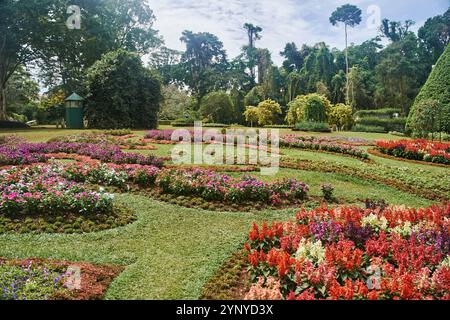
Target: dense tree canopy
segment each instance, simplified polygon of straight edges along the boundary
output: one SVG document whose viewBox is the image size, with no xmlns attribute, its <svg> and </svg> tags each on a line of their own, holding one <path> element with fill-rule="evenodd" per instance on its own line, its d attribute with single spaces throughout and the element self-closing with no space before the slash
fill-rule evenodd
<svg viewBox="0 0 450 320">
<path fill-rule="evenodd" d="M 148 70 L 144 68 L 138 55 L 121 49 L 120 50 L 106 54 L 88 70 L 87 79 L 87 86 L 89 93 L 86 100 L 86 116 L 89 123 L 89 127 L 96 128 L 137 128 L 141 129 L 156 128 L 157 124 L 157 114 L 160 108 L 160 104 L 162 99 L 160 82 L 158 78 Z"/>
</svg>

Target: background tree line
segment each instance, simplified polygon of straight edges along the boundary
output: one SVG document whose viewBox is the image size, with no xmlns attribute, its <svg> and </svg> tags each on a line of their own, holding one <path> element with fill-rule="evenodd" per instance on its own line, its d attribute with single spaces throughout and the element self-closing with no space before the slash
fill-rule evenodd
<svg viewBox="0 0 450 320">
<path fill-rule="evenodd" d="M 212 122 L 245 123 L 244 113 L 247 106 L 256 106 L 269 98 L 280 105 L 281 113 L 274 122 L 282 122 L 288 111 L 288 105 L 300 95 L 315 93 L 325 96 L 332 104 L 347 103 L 354 111 L 389 107 L 400 108 L 406 116 L 416 96 L 426 80 L 433 66 L 450 41 L 450 9 L 441 15 L 428 19 L 416 34 L 410 30 L 414 22 L 409 20 L 404 22 L 383 20 L 378 37 L 366 41 L 358 45 L 351 43 L 343 51 L 321 42 L 314 45 L 287 43 L 281 53 L 284 60 L 281 66 L 275 66 L 269 49 L 259 47 L 258 42 L 264 35 L 264 29 L 247 22 L 241 30 L 248 38 L 237 57 L 230 58 L 219 38 L 211 33 L 184 31 L 180 39 L 185 45 L 185 50 L 179 51 L 165 47 L 162 38 L 153 27 L 155 17 L 150 7 L 141 0 L 75 0 L 70 3 L 80 6 L 82 19 L 81 30 L 68 30 L 65 24 L 67 17 L 67 0 L 1 0 L 0 8 L 0 119 L 5 119 L 7 114 L 24 115 L 28 120 L 39 115 L 39 108 L 47 110 L 50 98 L 75 91 L 88 96 L 90 68 L 106 54 L 121 49 L 149 60 L 148 68 L 157 71 L 159 76 L 151 75 L 164 85 L 161 91 L 164 101 L 154 96 L 158 105 L 162 101 L 159 117 L 165 119 L 206 119 Z M 346 5 L 337 9 L 330 17 L 331 24 L 344 24 L 346 29 L 360 23 L 361 10 L 354 6 Z M 30 69 L 34 71 L 47 89 L 47 103 L 38 103 L 39 88 L 30 76 Z M 382 44 L 382 38 L 388 40 L 387 46 Z"/>
</svg>

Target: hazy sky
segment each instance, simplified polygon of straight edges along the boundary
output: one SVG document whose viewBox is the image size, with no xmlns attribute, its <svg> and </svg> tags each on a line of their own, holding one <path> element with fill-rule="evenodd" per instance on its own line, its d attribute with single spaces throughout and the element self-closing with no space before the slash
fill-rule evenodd
<svg viewBox="0 0 450 320">
<path fill-rule="evenodd" d="M 246 21 L 260 26 L 264 29 L 262 34 L 263 38 L 257 43 L 258 47 L 270 48 L 273 60 L 279 64 L 282 60 L 279 53 L 287 42 L 295 42 L 299 46 L 304 43 L 311 45 L 323 41 L 332 47 L 343 48 L 344 42 L 343 27 L 333 27 L 329 22 L 329 17 L 336 7 L 346 3 L 356 4 L 363 12 L 361 25 L 349 31 L 349 41 L 358 44 L 375 36 L 377 31 L 372 22 L 376 16 L 376 8 L 378 8 L 382 18 L 397 20 L 411 19 L 416 21 L 414 31 L 424 24 L 427 18 L 444 13 L 450 6 L 450 0 L 379 0 L 375 1 L 357 0 L 228 0 L 221 1 L 212 0 L 144 0 L 149 3 L 157 18 L 155 28 L 159 30 L 169 48 L 182 50 L 184 46 L 179 40 L 182 31 L 187 29 L 196 32 L 209 32 L 217 35 L 224 44 L 229 57 L 234 57 L 239 54 L 240 49 L 247 41 L 246 31 L 241 28 Z"/>
</svg>

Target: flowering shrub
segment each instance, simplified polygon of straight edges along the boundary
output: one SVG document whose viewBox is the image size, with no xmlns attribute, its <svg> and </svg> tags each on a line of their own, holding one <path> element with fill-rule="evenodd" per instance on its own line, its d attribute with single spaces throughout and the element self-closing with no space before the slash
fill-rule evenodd
<svg viewBox="0 0 450 320">
<path fill-rule="evenodd" d="M 210 171 L 197 169 L 191 170 L 165 170 L 161 171 L 156 180 L 156 184 L 160 187 L 163 192 L 179 195 L 197 196 L 207 200 L 212 200 L 225 201 L 239 203 L 250 201 L 266 202 L 276 205 L 289 200 L 301 200 L 305 198 L 309 188 L 306 184 L 297 181 L 293 179 L 287 179 L 271 183 L 266 183 L 259 181 L 253 177 L 245 176 L 239 179 L 233 178 L 227 175 L 221 175 Z"/>
<path fill-rule="evenodd" d="M 445 164 L 450 164 L 450 143 L 442 143 L 421 139 L 415 140 L 384 141 L 377 141 L 376 145 L 378 150 L 386 154 L 401 158 Z"/>
<path fill-rule="evenodd" d="M 363 150 L 357 148 L 349 144 L 344 144 L 329 140 L 310 137 L 304 137 L 292 135 L 288 135 L 280 139 L 280 146 L 292 148 L 306 149 L 319 151 L 323 151 L 344 154 L 363 159 L 368 159 L 369 155 Z"/>
<path fill-rule="evenodd" d="M 319 208 L 308 212 L 303 209 L 297 214 L 295 222 L 253 225 L 245 247 L 248 252 L 248 269 L 254 284 L 251 296 L 258 298 L 257 292 L 265 292 L 263 284 L 271 282 L 271 290 L 277 289 L 284 299 L 294 300 L 323 299 L 450 299 L 450 203 L 422 209 L 411 209 L 399 207 L 388 207 L 383 210 L 362 209 L 358 207 Z M 271 296 L 278 296 L 272 292 Z"/>
<path fill-rule="evenodd" d="M 71 143 L 65 142 L 50 142 L 46 143 L 24 143 L 16 145 L 8 145 L 0 146 L 0 165 L 13 165 L 34 163 L 48 161 L 46 154 L 57 153 L 77 154 L 85 156 L 105 162 L 120 164 L 134 164 L 162 166 L 163 162 L 162 160 L 152 155 L 145 156 L 140 154 L 132 153 L 125 153 L 121 151 L 120 147 L 105 143 L 101 144 L 81 143 L 75 142 Z"/>
</svg>

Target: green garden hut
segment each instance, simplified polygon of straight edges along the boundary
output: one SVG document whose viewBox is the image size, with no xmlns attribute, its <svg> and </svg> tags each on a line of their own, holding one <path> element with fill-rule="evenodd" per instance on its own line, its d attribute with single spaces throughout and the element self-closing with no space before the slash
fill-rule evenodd
<svg viewBox="0 0 450 320">
<path fill-rule="evenodd" d="M 65 99 L 66 103 L 65 108 L 65 116 L 66 124 L 67 128 L 74 129 L 81 129 L 84 127 L 83 118 L 84 118 L 83 111 L 83 103 L 84 99 L 76 93 L 72 93 L 70 96 Z"/>
</svg>

